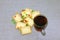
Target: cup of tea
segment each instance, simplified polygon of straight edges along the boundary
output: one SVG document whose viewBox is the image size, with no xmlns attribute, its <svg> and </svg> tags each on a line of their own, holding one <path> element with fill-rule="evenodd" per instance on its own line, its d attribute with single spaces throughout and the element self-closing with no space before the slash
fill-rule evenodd
<svg viewBox="0 0 60 40">
<path fill-rule="evenodd" d="M 46 34 L 45 30 L 47 26 L 48 22 L 47 18 L 43 15 L 37 15 L 34 19 L 34 27 L 39 33 L 40 31 L 42 35 L 45 35 Z"/>
</svg>

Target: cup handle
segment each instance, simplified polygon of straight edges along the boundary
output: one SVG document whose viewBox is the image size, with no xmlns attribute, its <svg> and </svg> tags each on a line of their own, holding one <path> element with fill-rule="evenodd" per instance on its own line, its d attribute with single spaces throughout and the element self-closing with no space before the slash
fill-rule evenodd
<svg viewBox="0 0 60 40">
<path fill-rule="evenodd" d="M 45 30 L 42 30 L 41 33 L 44 37 L 46 34 Z"/>
</svg>

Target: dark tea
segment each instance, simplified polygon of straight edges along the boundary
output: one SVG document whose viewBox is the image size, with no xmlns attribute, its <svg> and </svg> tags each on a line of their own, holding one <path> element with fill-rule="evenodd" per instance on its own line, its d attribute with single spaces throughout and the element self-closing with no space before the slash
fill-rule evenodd
<svg viewBox="0 0 60 40">
<path fill-rule="evenodd" d="M 35 17 L 34 20 L 34 26 L 37 31 L 41 31 L 45 29 L 47 25 L 47 18 L 46 17 L 42 15 L 39 15 Z"/>
</svg>

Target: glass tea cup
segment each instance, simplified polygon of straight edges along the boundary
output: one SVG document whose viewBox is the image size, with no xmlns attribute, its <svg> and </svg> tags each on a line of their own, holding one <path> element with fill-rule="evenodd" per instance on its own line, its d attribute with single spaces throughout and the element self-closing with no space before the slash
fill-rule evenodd
<svg viewBox="0 0 60 40">
<path fill-rule="evenodd" d="M 43 15 L 37 15 L 34 19 L 34 27 L 39 33 L 40 31 L 42 35 L 45 35 L 46 34 L 45 30 L 47 26 L 48 22 L 46 17 Z"/>
</svg>

